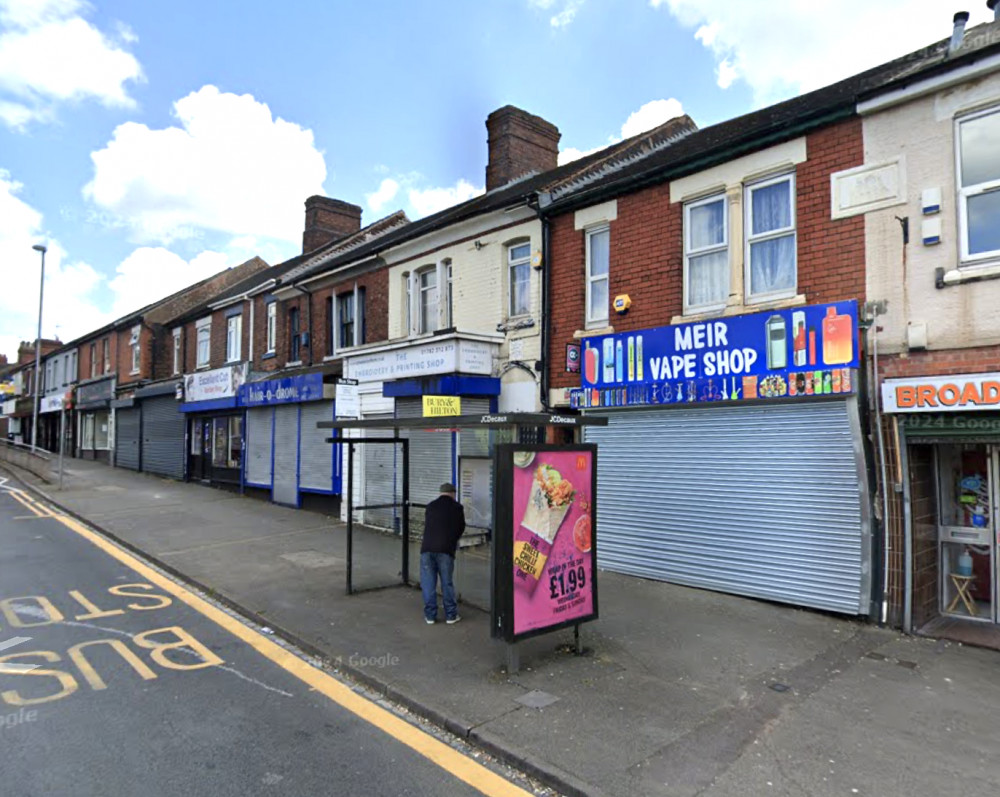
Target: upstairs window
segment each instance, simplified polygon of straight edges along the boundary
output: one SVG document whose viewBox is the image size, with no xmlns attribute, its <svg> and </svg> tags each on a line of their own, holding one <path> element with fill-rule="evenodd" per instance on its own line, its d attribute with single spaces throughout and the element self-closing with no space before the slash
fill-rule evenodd
<svg viewBox="0 0 1000 797">
<path fill-rule="evenodd" d="M 409 336 L 413 333 L 412 314 L 413 295 L 411 275 L 407 272 L 402 275 L 403 289 L 403 329 L 404 335 Z"/>
<path fill-rule="evenodd" d="M 294 362 L 299 362 L 301 355 L 300 324 L 299 308 L 290 308 L 288 314 L 289 344 L 289 361 Z"/>
<path fill-rule="evenodd" d="M 610 235 L 609 228 L 605 226 L 588 230 L 586 234 L 586 324 L 588 328 L 607 326 L 609 309 L 609 279 Z"/>
<path fill-rule="evenodd" d="M 419 306 L 418 335 L 436 331 L 438 327 L 438 313 L 439 309 L 437 272 L 435 268 L 429 268 L 420 272 L 418 276 Z"/>
<path fill-rule="evenodd" d="M 793 175 L 783 175 L 747 185 L 745 189 L 746 288 L 748 302 L 794 296 L 796 288 L 795 180 Z"/>
<path fill-rule="evenodd" d="M 140 326 L 134 326 L 131 331 L 129 344 L 131 353 L 131 374 L 139 374 L 141 362 L 140 339 Z"/>
<path fill-rule="evenodd" d="M 276 349 L 277 304 L 274 300 L 266 305 L 266 353 L 273 354 Z"/>
<path fill-rule="evenodd" d="M 182 365 L 181 360 L 181 328 L 179 327 L 172 330 L 172 375 L 180 374 Z"/>
<path fill-rule="evenodd" d="M 509 295 L 508 313 L 510 317 L 530 314 L 530 244 L 524 243 L 511 246 L 507 248 Z"/>
<path fill-rule="evenodd" d="M 104 338 L 102 347 L 103 351 L 103 369 L 104 373 L 108 373 L 111 371 L 110 348 L 109 338 Z"/>
<path fill-rule="evenodd" d="M 354 292 L 342 294 L 337 297 L 337 307 L 338 329 L 337 343 L 340 348 L 347 348 L 355 345 L 355 324 L 354 301 Z"/>
<path fill-rule="evenodd" d="M 89 351 L 90 355 L 90 377 L 95 378 L 98 373 L 97 350 L 96 343 L 91 343 Z"/>
<path fill-rule="evenodd" d="M 366 333 L 366 287 L 358 287 L 356 293 L 356 317 L 357 337 L 356 341 L 358 345 L 364 344 L 367 340 Z"/>
<path fill-rule="evenodd" d="M 971 262 L 1000 257 L 1000 135 L 1000 108 L 994 108 L 958 120 L 957 148 L 958 162 L 958 203 L 962 262 Z"/>
<path fill-rule="evenodd" d="M 728 204 L 724 193 L 688 203 L 684 207 L 684 311 L 695 310 L 701 312 L 719 309 L 725 306 L 729 294 L 730 270 L 728 239 Z"/>
<path fill-rule="evenodd" d="M 235 362 L 241 360 L 242 322 L 242 314 L 237 314 L 227 318 L 227 337 L 226 362 Z"/>
<path fill-rule="evenodd" d="M 211 318 L 200 320 L 196 325 L 197 334 L 196 353 L 196 367 L 201 368 L 209 367 L 210 361 L 211 335 Z"/>
</svg>

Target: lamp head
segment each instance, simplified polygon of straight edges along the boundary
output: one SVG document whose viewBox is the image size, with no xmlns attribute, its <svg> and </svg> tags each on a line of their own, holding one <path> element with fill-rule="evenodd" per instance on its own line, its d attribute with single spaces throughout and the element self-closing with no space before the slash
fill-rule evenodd
<svg viewBox="0 0 1000 797">
<path fill-rule="evenodd" d="M 44 253 L 47 251 L 47 247 L 43 245 L 39 244 L 33 245 L 33 250 L 38 251 Z"/>
</svg>

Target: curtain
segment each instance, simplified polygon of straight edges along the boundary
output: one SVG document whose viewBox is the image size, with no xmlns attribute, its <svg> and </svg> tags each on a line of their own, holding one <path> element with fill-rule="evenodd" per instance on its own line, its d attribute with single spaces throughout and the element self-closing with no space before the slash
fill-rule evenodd
<svg viewBox="0 0 1000 797">
<path fill-rule="evenodd" d="M 688 270 L 688 291 L 687 302 L 689 306 L 715 305 L 725 303 L 729 293 L 729 258 L 726 243 L 726 222 L 725 213 L 726 203 L 722 197 L 717 200 L 689 208 L 687 216 L 687 252 L 693 253 L 714 248 L 715 251 L 689 255 L 687 262 Z"/>
<path fill-rule="evenodd" d="M 773 293 L 795 289 L 796 242 L 794 229 L 787 234 L 761 241 L 750 241 L 750 295 Z M 792 228 L 791 180 L 784 180 L 772 184 L 751 189 L 751 238 L 778 231 Z"/>
<path fill-rule="evenodd" d="M 530 298 L 529 294 L 530 278 L 530 266 L 526 263 L 512 266 L 510 270 L 511 289 L 510 304 L 510 316 L 523 315 L 530 313 Z"/>
</svg>

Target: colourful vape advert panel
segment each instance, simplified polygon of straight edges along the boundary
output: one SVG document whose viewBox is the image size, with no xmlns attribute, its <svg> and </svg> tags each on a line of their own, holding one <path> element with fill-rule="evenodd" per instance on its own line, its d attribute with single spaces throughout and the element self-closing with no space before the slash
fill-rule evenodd
<svg viewBox="0 0 1000 797">
<path fill-rule="evenodd" d="M 589 450 L 541 451 L 514 451 L 513 496 L 513 633 L 520 635 L 590 617 L 595 611 L 593 556 L 593 453 Z"/>
<path fill-rule="evenodd" d="M 831 394 L 850 394 L 856 389 L 859 350 L 857 302 L 850 301 L 775 310 L 583 339 L 583 360 L 591 365 L 582 373 L 581 388 L 571 392 L 571 406 L 577 408 L 804 397 Z"/>
</svg>

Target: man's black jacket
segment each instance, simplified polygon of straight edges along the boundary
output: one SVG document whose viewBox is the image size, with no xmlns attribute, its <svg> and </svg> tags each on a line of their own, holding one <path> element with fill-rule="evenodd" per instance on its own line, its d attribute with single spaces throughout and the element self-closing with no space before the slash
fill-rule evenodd
<svg viewBox="0 0 1000 797">
<path fill-rule="evenodd" d="M 455 556 L 458 542 L 466 527 L 464 511 L 462 505 L 449 495 L 441 495 L 426 506 L 424 535 L 421 552 L 445 553 Z"/>
</svg>

